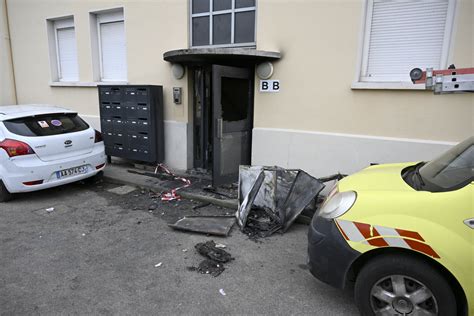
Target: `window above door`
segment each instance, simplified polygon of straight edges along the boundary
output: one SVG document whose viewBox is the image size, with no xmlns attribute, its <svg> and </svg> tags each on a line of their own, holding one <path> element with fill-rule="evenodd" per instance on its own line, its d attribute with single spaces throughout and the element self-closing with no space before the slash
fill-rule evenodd
<svg viewBox="0 0 474 316">
<path fill-rule="evenodd" d="M 256 43 L 255 39 L 256 27 L 256 0 L 190 0 L 190 47 L 255 47 Z"/>
<path fill-rule="evenodd" d="M 361 57 L 356 81 L 352 88 L 413 88 L 409 75 L 410 70 L 416 67 L 423 69 L 430 67 L 437 69 L 447 68 L 454 18 L 455 4 L 456 0 L 422 0 L 418 1 L 406 0 L 366 0 L 365 24 L 363 37 Z"/>
</svg>

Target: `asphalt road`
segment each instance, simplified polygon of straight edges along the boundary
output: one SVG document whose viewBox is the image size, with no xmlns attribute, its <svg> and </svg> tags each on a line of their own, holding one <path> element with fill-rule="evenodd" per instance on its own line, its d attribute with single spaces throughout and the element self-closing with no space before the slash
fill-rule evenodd
<svg viewBox="0 0 474 316">
<path fill-rule="evenodd" d="M 95 185 L 75 184 L 45 191 L 22 195 L 12 202 L 0 204 L 0 315 L 7 315 L 151 314 L 170 315 L 219 315 L 223 314 L 242 315 L 356 315 L 357 311 L 351 293 L 334 289 L 314 279 L 305 267 L 307 226 L 295 225 L 284 235 L 276 235 L 255 244 L 234 228 L 229 238 L 219 238 L 173 231 L 166 225 L 180 216 L 192 213 L 192 201 L 159 203 L 153 213 L 147 210 L 152 200 L 147 193 L 142 194 L 140 190 L 121 196 L 105 191 L 115 185 L 100 183 Z M 194 249 L 194 244 L 211 239 L 227 245 L 227 249 L 235 258 L 218 278 L 189 271 L 186 267 L 195 266 L 203 259 Z M 222 214 L 230 210 L 209 207 L 199 210 L 203 213 Z M 221 295 L 220 288 L 227 294 Z M 53 212 L 46 211 L 53 206 Z"/>
</svg>

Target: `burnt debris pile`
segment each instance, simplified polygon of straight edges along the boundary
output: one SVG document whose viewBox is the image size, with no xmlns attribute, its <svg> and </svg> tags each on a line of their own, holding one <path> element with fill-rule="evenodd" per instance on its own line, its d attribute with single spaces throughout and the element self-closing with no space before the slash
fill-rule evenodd
<svg viewBox="0 0 474 316">
<path fill-rule="evenodd" d="M 262 208 L 252 208 L 247 218 L 246 226 L 243 227 L 242 232 L 247 235 L 250 239 L 254 239 L 263 238 L 269 236 L 283 228 L 279 219 L 271 210 Z"/>
<path fill-rule="evenodd" d="M 239 173 L 239 207 L 236 214 L 237 220 L 242 232 L 249 236 L 252 239 L 256 239 L 266 237 L 278 232 L 284 233 L 308 205 L 315 200 L 324 187 L 323 183 L 302 170 L 298 169 L 286 169 L 278 167 L 250 166 L 240 166 Z"/>
<path fill-rule="evenodd" d="M 209 274 L 215 277 L 219 276 L 225 269 L 224 264 L 234 259 L 230 253 L 217 246 L 224 246 L 222 245 L 218 245 L 212 240 L 205 242 L 196 244 L 195 247 L 198 253 L 207 258 L 202 261 L 197 267 L 189 267 L 188 270 L 195 271 L 204 274 Z"/>
</svg>

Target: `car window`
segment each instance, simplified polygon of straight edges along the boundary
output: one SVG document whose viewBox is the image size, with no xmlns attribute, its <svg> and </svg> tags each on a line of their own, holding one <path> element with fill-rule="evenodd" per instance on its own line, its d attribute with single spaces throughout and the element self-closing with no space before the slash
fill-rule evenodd
<svg viewBox="0 0 474 316">
<path fill-rule="evenodd" d="M 453 189 L 471 182 L 474 178 L 474 136 L 455 146 L 439 157 L 425 164 L 419 171 L 427 186 L 437 188 L 437 191 L 441 191 Z"/>
<path fill-rule="evenodd" d="M 88 129 L 89 125 L 78 116 L 77 113 L 60 113 L 54 114 L 47 114 L 11 119 L 3 122 L 8 131 L 14 134 L 22 136 L 29 136 L 33 137 L 63 134 L 81 131 Z"/>
</svg>

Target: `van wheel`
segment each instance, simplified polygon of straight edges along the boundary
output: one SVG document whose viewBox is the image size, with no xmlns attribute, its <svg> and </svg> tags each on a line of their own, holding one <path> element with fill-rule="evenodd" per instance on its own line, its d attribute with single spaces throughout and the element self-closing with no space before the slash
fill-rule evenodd
<svg viewBox="0 0 474 316">
<path fill-rule="evenodd" d="M 456 315 L 457 311 L 456 299 L 449 283 L 435 268 L 421 260 L 405 255 L 390 255 L 373 259 L 364 266 L 357 277 L 354 290 L 355 294 L 355 300 L 361 315 L 430 315 L 435 316 Z"/>
<path fill-rule="evenodd" d="M 6 188 L 3 183 L 3 182 L 0 181 L 0 202 L 6 202 L 13 199 L 13 194 L 10 193 Z"/>
</svg>

